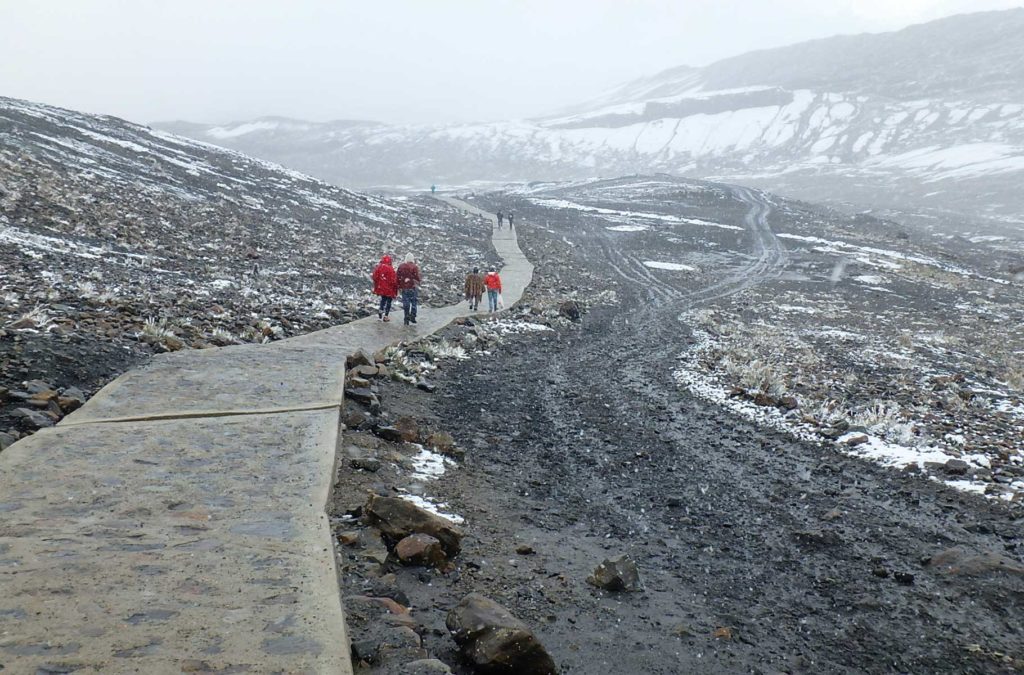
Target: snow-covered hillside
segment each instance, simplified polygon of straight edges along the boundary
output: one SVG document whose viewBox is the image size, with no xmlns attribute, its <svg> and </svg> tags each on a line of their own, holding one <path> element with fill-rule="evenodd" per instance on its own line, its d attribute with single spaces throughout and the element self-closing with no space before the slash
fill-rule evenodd
<svg viewBox="0 0 1024 675">
<path fill-rule="evenodd" d="M 679 67 L 620 87 L 597 99 L 543 119 L 448 126 L 391 126 L 364 122 L 308 123 L 273 118 L 224 126 L 164 125 L 199 138 L 276 160 L 336 183 L 356 185 L 463 183 L 478 180 L 548 180 L 657 171 L 749 182 L 806 198 L 957 218 L 965 216 L 1019 227 L 1022 201 L 1016 188 L 1024 172 L 1024 9 L 952 17 L 890 34 L 838 37 L 740 56 L 701 69 Z"/>
<path fill-rule="evenodd" d="M 88 392 L 152 352 L 272 340 L 341 323 L 371 313 L 370 274 L 382 251 L 402 255 L 411 251 L 423 261 L 426 301 L 439 305 L 460 299 L 465 268 L 494 259 L 487 247 L 490 226 L 430 198 L 385 199 L 348 191 L 267 162 L 113 118 L 96 116 L 0 97 L 0 435 L 6 415 L 3 405 L 31 380 L 46 380 L 49 388 L 76 386 Z"/>
</svg>

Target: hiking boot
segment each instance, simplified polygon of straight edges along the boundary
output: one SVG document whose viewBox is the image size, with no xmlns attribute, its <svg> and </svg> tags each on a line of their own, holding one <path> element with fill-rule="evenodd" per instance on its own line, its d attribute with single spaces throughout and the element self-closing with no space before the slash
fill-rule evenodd
<svg viewBox="0 0 1024 675">
<path fill-rule="evenodd" d="M 390 320 L 389 316 L 385 315 L 384 317 L 383 315 L 382 321 L 387 322 L 391 321 Z"/>
<path fill-rule="evenodd" d="M 413 324 L 416 324 L 417 322 L 415 317 L 414 317 L 409 321 Z"/>
<path fill-rule="evenodd" d="M 378 312 L 378 320 L 382 320 L 383 317 L 381 312 Z"/>
</svg>

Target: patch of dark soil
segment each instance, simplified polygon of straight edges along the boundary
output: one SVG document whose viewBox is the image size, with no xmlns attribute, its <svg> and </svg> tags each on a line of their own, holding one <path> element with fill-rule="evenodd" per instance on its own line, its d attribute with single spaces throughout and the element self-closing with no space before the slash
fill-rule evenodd
<svg viewBox="0 0 1024 675">
<path fill-rule="evenodd" d="M 927 565 L 932 556 L 959 545 L 973 551 L 996 551 L 1019 561 L 1024 547 L 1024 527 L 1002 507 L 774 433 L 766 433 L 699 402 L 680 398 L 655 378 L 640 388 L 621 377 L 624 354 L 594 347 L 594 334 L 607 335 L 615 313 L 593 314 L 579 333 L 522 338 L 487 359 L 463 363 L 434 377 L 439 389 L 432 397 L 405 386 L 387 393 L 392 411 L 421 409 L 425 400 L 467 453 L 464 464 L 431 485 L 432 494 L 466 519 L 464 547 L 452 574 L 397 569 L 394 581 L 416 609 L 426 649 L 465 673 L 443 626 L 444 612 L 466 592 L 477 591 L 496 599 L 533 627 L 565 673 L 787 672 L 1004 672 L 1020 665 L 1022 580 L 1017 575 L 996 573 L 984 580 L 939 573 Z M 643 591 L 617 594 L 596 589 L 585 581 L 604 558 L 627 552 L 639 565 Z"/>
<path fill-rule="evenodd" d="M 71 388 L 79 389 L 86 399 L 123 372 L 146 362 L 152 355 L 150 348 L 140 343 L 125 341 L 99 341 L 91 337 L 75 334 L 61 336 L 51 333 L 6 332 L 0 339 L 0 389 L 6 390 L 0 402 L 0 430 L 12 435 L 25 435 L 34 431 L 33 426 L 14 413 L 19 408 L 33 407 L 21 397 L 30 393 L 26 388 L 26 383 L 36 381 L 48 384 L 50 389 L 62 393 Z"/>
</svg>

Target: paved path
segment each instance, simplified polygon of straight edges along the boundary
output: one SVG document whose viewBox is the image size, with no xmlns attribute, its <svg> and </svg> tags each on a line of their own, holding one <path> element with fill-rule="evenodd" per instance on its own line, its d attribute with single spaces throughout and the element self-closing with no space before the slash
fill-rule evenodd
<svg viewBox="0 0 1024 675">
<path fill-rule="evenodd" d="M 395 342 L 429 334 L 469 311 L 466 304 L 438 309 L 421 308 L 417 326 L 380 323 L 373 317 L 268 345 L 252 345 L 166 354 L 114 381 L 54 429 L 43 430 L 7 448 L 0 457 L 0 671 L 18 673 L 77 671 L 163 673 L 190 671 L 350 673 L 351 668 L 326 505 L 336 466 L 345 356 L 360 348 L 374 351 Z M 512 231 L 495 231 L 494 247 L 507 263 L 502 272 L 507 306 L 517 301 L 532 277 L 532 267 L 522 254 Z M 491 217 L 452 199 L 443 201 Z"/>
</svg>

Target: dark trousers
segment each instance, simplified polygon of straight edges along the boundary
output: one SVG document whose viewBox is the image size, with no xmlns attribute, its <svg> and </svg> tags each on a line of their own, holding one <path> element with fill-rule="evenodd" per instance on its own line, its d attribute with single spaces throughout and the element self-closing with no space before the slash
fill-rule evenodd
<svg viewBox="0 0 1024 675">
<path fill-rule="evenodd" d="M 388 316 L 391 310 L 392 306 L 393 298 L 386 296 L 381 296 L 380 299 L 379 309 L 378 312 L 383 316 Z"/>
<path fill-rule="evenodd" d="M 413 288 L 411 289 L 402 289 L 401 293 L 402 297 L 402 303 L 404 315 L 405 322 L 416 321 L 418 301 L 418 289 Z"/>
</svg>

